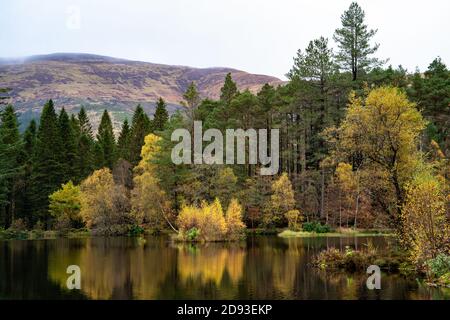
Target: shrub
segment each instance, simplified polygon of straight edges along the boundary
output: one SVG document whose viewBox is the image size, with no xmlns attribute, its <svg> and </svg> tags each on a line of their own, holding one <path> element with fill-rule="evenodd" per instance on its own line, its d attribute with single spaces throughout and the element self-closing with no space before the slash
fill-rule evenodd
<svg viewBox="0 0 450 320">
<path fill-rule="evenodd" d="M 198 238 L 200 234 L 200 232 L 196 227 L 192 227 L 194 228 L 189 229 L 186 235 L 187 239 L 190 241 L 196 241 Z"/>
<path fill-rule="evenodd" d="M 127 233 L 131 236 L 139 236 L 143 234 L 144 234 L 144 229 L 141 227 L 137 225 L 132 225 L 130 228 L 129 233 Z"/>
<path fill-rule="evenodd" d="M 437 279 L 443 276 L 448 273 L 450 273 L 450 256 L 443 254 L 439 254 L 436 258 L 428 260 L 425 264 L 427 271 L 428 276 L 433 279 Z"/>
<path fill-rule="evenodd" d="M 327 233 L 331 232 L 331 228 L 330 226 L 326 224 L 322 225 L 321 223 L 317 222 L 307 222 L 303 224 L 303 231 L 310 232 L 323 233 Z"/>
<path fill-rule="evenodd" d="M 376 258 L 374 252 L 370 251 L 355 251 L 348 247 L 347 246 L 345 252 L 340 251 L 334 248 L 328 249 L 321 252 L 313 259 L 313 265 L 317 266 L 323 269 L 342 269 L 353 272 L 359 270 L 363 270 L 373 263 Z"/>
</svg>

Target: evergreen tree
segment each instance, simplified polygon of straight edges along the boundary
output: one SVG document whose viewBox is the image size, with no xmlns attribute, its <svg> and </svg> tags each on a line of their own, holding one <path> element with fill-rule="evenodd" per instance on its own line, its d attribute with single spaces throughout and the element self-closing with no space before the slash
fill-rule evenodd
<svg viewBox="0 0 450 320">
<path fill-rule="evenodd" d="M 32 119 L 29 124 L 23 135 L 24 145 L 24 152 L 26 153 L 28 161 L 31 161 L 36 144 L 37 133 L 37 129 L 36 120 Z"/>
<path fill-rule="evenodd" d="M 40 219 L 45 220 L 49 223 L 48 208 L 48 196 L 60 187 L 64 180 L 64 168 L 62 156 L 63 152 L 63 148 L 58 118 L 54 108 L 53 101 L 49 100 L 45 105 L 42 112 L 37 136 L 32 177 L 33 210 L 35 214 L 31 222 L 33 223 Z"/>
<path fill-rule="evenodd" d="M 21 204 L 22 217 L 27 221 L 28 225 L 32 226 L 33 219 L 32 214 L 32 201 L 33 197 L 32 192 L 33 192 L 32 183 L 32 174 L 34 158 L 34 154 L 36 146 L 37 136 L 37 128 L 36 121 L 32 119 L 24 133 L 23 138 L 24 165 L 23 178 L 23 191 L 19 201 Z"/>
<path fill-rule="evenodd" d="M 227 73 L 224 84 L 221 90 L 220 100 L 225 103 L 226 106 L 230 105 L 232 99 L 236 96 L 238 92 L 237 88 L 236 83 L 232 80 L 231 73 Z"/>
<path fill-rule="evenodd" d="M 164 100 L 160 97 L 156 105 L 155 116 L 154 114 L 153 125 L 153 129 L 156 131 L 160 131 L 164 130 L 165 126 L 167 123 L 169 117 L 166 108 L 166 104 Z"/>
<path fill-rule="evenodd" d="M 92 138 L 93 138 L 93 134 L 92 127 L 89 121 L 89 119 L 85 110 L 83 106 L 82 106 L 78 114 L 78 121 L 80 128 L 81 135 L 82 134 L 84 134 Z"/>
<path fill-rule="evenodd" d="M 75 130 L 77 138 L 77 154 L 76 158 L 77 160 L 76 171 L 78 175 L 77 179 L 74 179 L 74 182 L 80 182 L 90 174 L 91 174 L 94 169 L 94 141 L 92 132 L 92 128 L 84 108 L 83 106 L 78 114 L 78 118 L 76 122 L 73 126 Z"/>
<path fill-rule="evenodd" d="M 125 160 L 130 161 L 130 143 L 131 131 L 130 127 L 128 123 L 128 119 L 125 119 L 123 123 L 122 128 L 120 135 L 118 139 L 118 145 L 117 149 L 118 153 L 118 157 Z"/>
<path fill-rule="evenodd" d="M 447 156 L 450 155 L 450 113 L 448 112 L 450 104 L 450 72 L 440 58 L 436 58 L 429 66 L 423 77 L 418 71 L 413 78 L 412 85 L 408 90 L 409 95 L 418 105 L 430 122 L 427 128 L 427 134 L 429 138 L 438 142 Z"/>
<path fill-rule="evenodd" d="M 337 72 L 337 67 L 334 61 L 332 49 L 328 45 L 328 39 L 321 37 L 310 42 L 304 53 L 300 49 L 294 59 L 294 65 L 287 76 L 291 79 L 291 84 L 295 90 L 294 99 L 295 110 L 298 115 L 294 120 L 299 137 L 301 166 L 306 169 L 307 155 L 308 151 L 306 146 L 309 146 L 312 154 L 308 158 L 314 162 L 316 167 L 318 166 L 318 161 L 326 152 L 323 139 L 319 135 L 325 128 L 331 124 L 335 113 L 332 109 L 330 93 L 334 94 L 336 90 L 334 86 L 333 78 Z M 306 135 L 310 129 L 312 134 Z"/>
<path fill-rule="evenodd" d="M 71 114 L 70 120 L 70 124 L 72 131 L 74 135 L 75 140 L 77 143 L 80 136 L 81 131 L 80 127 L 79 122 L 75 114 Z"/>
<path fill-rule="evenodd" d="M 18 126 L 18 120 L 12 105 L 7 105 L 0 115 L 0 225 L 7 227 L 15 219 L 16 207 L 16 200 L 20 183 L 20 176 L 22 172 L 21 163 L 22 144 L 21 141 Z"/>
<path fill-rule="evenodd" d="M 100 124 L 98 130 L 97 138 L 97 142 L 98 148 L 96 148 L 97 156 L 97 164 L 96 162 L 98 168 L 107 167 L 111 169 L 113 168 L 116 158 L 116 144 L 111 119 L 106 109 L 102 116 Z"/>
<path fill-rule="evenodd" d="M 193 123 L 195 119 L 195 112 L 201 101 L 200 95 L 194 82 L 191 82 L 191 83 L 187 89 L 183 96 L 184 100 L 181 103 L 185 109 L 185 113 L 188 120 L 188 124 L 193 130 Z"/>
<path fill-rule="evenodd" d="M 64 182 L 72 180 L 78 176 L 77 167 L 76 169 L 77 159 L 77 145 L 75 133 L 73 128 L 73 124 L 64 108 L 62 108 L 58 118 L 61 140 L 62 138 L 62 150 L 61 159 L 64 172 Z"/>
<path fill-rule="evenodd" d="M 352 81 L 356 81 L 360 73 L 380 64 L 379 60 L 370 56 L 378 50 L 379 46 L 378 44 L 371 46 L 370 41 L 377 32 L 377 30 L 368 29 L 367 25 L 364 23 L 365 17 L 365 13 L 359 5 L 355 2 L 353 2 L 347 11 L 345 11 L 341 17 L 342 28 L 339 28 L 335 31 L 334 38 L 340 50 L 337 56 L 337 59 L 342 69 L 352 72 Z"/>
<path fill-rule="evenodd" d="M 144 144 L 144 140 L 145 136 L 151 132 L 150 121 L 147 115 L 144 111 L 142 107 L 138 105 L 135 111 L 133 116 L 131 128 L 130 147 L 130 161 L 134 166 L 138 164 L 140 160 L 141 149 Z"/>
</svg>

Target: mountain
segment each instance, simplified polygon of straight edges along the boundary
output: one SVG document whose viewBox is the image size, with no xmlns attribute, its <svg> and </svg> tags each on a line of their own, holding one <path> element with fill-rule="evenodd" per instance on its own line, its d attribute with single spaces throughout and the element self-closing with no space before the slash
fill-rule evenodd
<svg viewBox="0 0 450 320">
<path fill-rule="evenodd" d="M 248 89 L 254 92 L 267 82 L 273 85 L 284 83 L 279 79 L 270 76 L 253 74 L 230 68 L 195 68 L 184 66 L 175 66 L 128 60 L 89 54 L 58 53 L 54 54 L 33 56 L 21 59 L 0 59 L 0 87 L 6 87 L 12 89 L 9 93 L 12 102 L 21 116 L 22 125 L 31 118 L 37 116 L 46 100 L 53 99 L 57 108 L 64 107 L 70 112 L 77 112 L 81 105 L 85 106 L 94 124 L 98 123 L 102 111 L 106 108 L 111 112 L 117 129 L 125 117 L 129 117 L 139 102 L 148 113 L 153 114 L 155 102 L 159 97 L 164 98 L 168 104 L 169 113 L 180 107 L 182 96 L 188 85 L 193 81 L 197 84 L 200 94 L 204 98 L 218 98 L 226 74 L 230 71 L 240 90 Z"/>
</svg>

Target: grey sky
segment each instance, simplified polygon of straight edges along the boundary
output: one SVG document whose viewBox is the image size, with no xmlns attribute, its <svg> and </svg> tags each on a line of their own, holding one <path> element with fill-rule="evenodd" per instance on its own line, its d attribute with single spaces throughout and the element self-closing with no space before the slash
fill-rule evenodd
<svg viewBox="0 0 450 320">
<path fill-rule="evenodd" d="M 115 57 L 169 64 L 186 65 L 198 67 L 227 66 L 251 72 L 272 75 L 282 78 L 291 67 L 292 59 L 298 48 L 304 48 L 310 40 L 323 35 L 332 39 L 333 32 L 340 24 L 340 15 L 350 4 L 351 0 L 140 0 L 0 0 L 0 40 L 0 57 L 12 57 L 59 52 L 80 52 L 101 54 Z M 377 56 L 390 59 L 390 64 L 401 64 L 412 71 L 418 66 L 422 71 L 438 54 L 450 65 L 450 42 L 448 36 L 450 29 L 450 0 L 362 0 L 358 3 L 364 8 L 369 27 L 379 29 L 375 41 L 381 44 Z M 74 15 L 79 8 L 80 14 L 80 24 L 78 29 Z"/>
</svg>

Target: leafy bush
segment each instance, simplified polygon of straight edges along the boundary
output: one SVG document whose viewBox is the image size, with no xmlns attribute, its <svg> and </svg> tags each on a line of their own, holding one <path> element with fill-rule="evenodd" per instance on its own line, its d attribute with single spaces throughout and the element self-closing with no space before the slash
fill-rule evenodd
<svg viewBox="0 0 450 320">
<path fill-rule="evenodd" d="M 331 232 L 331 228 L 329 225 L 325 224 L 323 225 L 319 222 L 307 222 L 303 224 L 303 231 L 310 232 L 322 233 L 326 233 Z"/>
<path fill-rule="evenodd" d="M 137 225 L 132 225 L 130 228 L 129 233 L 127 233 L 131 236 L 139 236 L 143 234 L 144 233 L 144 229 L 141 227 Z"/>
<path fill-rule="evenodd" d="M 190 241 L 196 241 L 200 234 L 200 232 L 196 227 L 192 227 L 194 228 L 189 229 L 186 235 L 187 239 Z"/>
<path fill-rule="evenodd" d="M 430 278 L 436 279 L 441 277 L 448 273 L 450 273 L 450 256 L 448 255 L 443 254 L 439 254 L 436 258 L 428 260 L 425 264 L 427 269 L 427 273 Z"/>
</svg>

